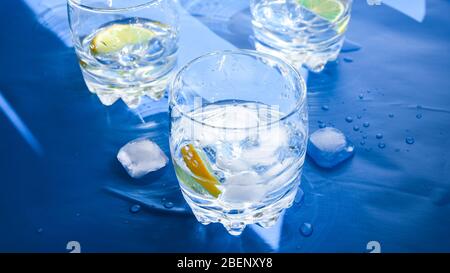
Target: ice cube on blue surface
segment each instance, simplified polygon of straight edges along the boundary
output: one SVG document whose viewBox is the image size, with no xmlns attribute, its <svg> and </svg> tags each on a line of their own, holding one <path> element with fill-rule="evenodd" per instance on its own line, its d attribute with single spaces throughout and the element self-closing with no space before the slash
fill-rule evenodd
<svg viewBox="0 0 450 273">
<path fill-rule="evenodd" d="M 131 177 L 135 178 L 139 178 L 145 175 L 150 172 L 155 171 L 165 166 L 168 161 L 167 157 L 157 144 L 148 139 L 142 138 L 140 139 L 134 140 L 128 143 L 121 148 L 117 154 L 117 158 L 122 165 Z"/>
<path fill-rule="evenodd" d="M 312 158 L 316 164 L 322 167 L 327 168 L 331 168 L 337 165 L 352 156 L 354 151 L 354 146 L 339 129 L 327 127 L 318 130 L 311 134 L 309 138 L 307 152 L 310 158 Z"/>
</svg>

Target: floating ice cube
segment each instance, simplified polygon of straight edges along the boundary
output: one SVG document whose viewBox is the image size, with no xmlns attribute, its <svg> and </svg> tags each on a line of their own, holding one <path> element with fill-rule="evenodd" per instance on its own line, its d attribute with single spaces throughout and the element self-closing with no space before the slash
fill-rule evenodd
<svg viewBox="0 0 450 273">
<path fill-rule="evenodd" d="M 252 146 L 248 147 L 242 152 L 241 157 L 247 164 L 252 166 L 261 165 L 272 165 L 278 161 L 278 151 L 283 148 L 287 148 L 289 138 L 287 130 L 284 126 L 280 125 L 269 129 L 262 129 L 256 134 L 257 138 L 257 145 Z"/>
<path fill-rule="evenodd" d="M 135 178 L 139 178 L 145 175 L 150 172 L 155 171 L 165 166 L 168 161 L 167 157 L 157 144 L 145 138 L 134 140 L 128 143 L 120 149 L 116 157 L 131 177 Z"/>
<path fill-rule="evenodd" d="M 231 203 L 239 204 L 248 203 L 254 203 L 259 201 L 263 199 L 267 191 L 267 187 L 260 183 L 265 179 L 254 172 L 245 172 L 228 177 L 223 185 L 224 190 L 223 194 L 221 198 L 225 201 Z"/>
<path fill-rule="evenodd" d="M 327 168 L 331 168 L 337 165 L 348 158 L 351 157 L 354 151 L 354 146 L 345 136 L 342 132 L 334 128 L 327 127 L 318 130 L 313 133 L 310 137 L 308 143 L 307 154 L 313 159 L 315 163 L 322 167 Z"/>
</svg>

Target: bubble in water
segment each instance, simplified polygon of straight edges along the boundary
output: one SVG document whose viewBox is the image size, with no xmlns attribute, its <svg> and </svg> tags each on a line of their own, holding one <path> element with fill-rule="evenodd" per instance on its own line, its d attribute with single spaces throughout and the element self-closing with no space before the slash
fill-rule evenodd
<svg viewBox="0 0 450 273">
<path fill-rule="evenodd" d="M 378 145 L 379 148 L 382 149 L 386 147 L 386 144 L 382 142 L 381 141 Z"/>
<path fill-rule="evenodd" d="M 359 126 L 355 125 L 353 128 L 354 131 L 359 131 L 360 127 L 359 129 Z"/>
<path fill-rule="evenodd" d="M 419 112 L 416 116 L 417 119 L 421 119 L 422 118 L 422 114 L 420 113 Z"/>
<path fill-rule="evenodd" d="M 394 116 L 395 115 L 391 113 L 387 115 L 390 117 L 388 118 L 393 118 Z"/>
<path fill-rule="evenodd" d="M 172 202 L 168 201 L 169 202 L 164 202 L 163 206 L 168 209 L 170 209 L 174 207 L 174 204 Z"/>
<path fill-rule="evenodd" d="M 136 205 L 132 205 L 130 208 L 130 212 L 132 213 L 136 213 L 140 211 L 141 207 L 139 204 L 134 204 Z"/>
<path fill-rule="evenodd" d="M 358 99 L 363 99 L 364 97 L 364 96 L 361 92 L 358 97 L 360 98 Z"/>
<path fill-rule="evenodd" d="M 326 124 L 325 123 L 321 123 L 320 125 L 319 123 L 319 128 L 325 128 L 326 126 Z"/>
<path fill-rule="evenodd" d="M 353 120 L 353 118 L 349 116 L 348 116 L 344 119 L 349 123 L 351 123 Z"/>
<path fill-rule="evenodd" d="M 321 109 L 322 107 L 322 110 L 327 111 L 329 110 L 329 106 L 327 105 L 322 105 Z"/>
<path fill-rule="evenodd" d="M 368 126 L 369 128 L 370 124 L 369 122 L 365 122 L 364 121 L 363 126 L 367 128 Z"/>
<path fill-rule="evenodd" d="M 369 136 L 365 135 L 364 134 L 363 139 L 367 139 L 367 137 Z"/>
<path fill-rule="evenodd" d="M 216 161 L 216 151 L 214 147 L 209 146 L 205 146 L 203 149 L 203 150 L 207 156 L 210 161 L 210 162 L 215 163 Z"/>
<path fill-rule="evenodd" d="M 308 223 L 306 222 L 302 224 L 299 229 L 300 233 L 304 236 L 307 237 L 311 236 L 311 235 L 313 232 L 313 228 L 311 224 L 312 223 Z"/>
<path fill-rule="evenodd" d="M 366 142 L 363 140 L 361 140 L 360 143 L 361 145 L 365 145 Z"/>
<path fill-rule="evenodd" d="M 406 143 L 409 144 L 414 144 L 415 140 L 413 137 L 406 137 L 405 140 Z"/>
<path fill-rule="evenodd" d="M 382 139 L 383 137 L 384 136 L 380 133 L 377 133 L 376 136 L 377 139 Z"/>
<path fill-rule="evenodd" d="M 225 181 L 225 174 L 223 172 L 219 171 L 214 171 L 215 178 L 216 177 L 217 177 L 220 183 L 224 183 Z"/>
<path fill-rule="evenodd" d="M 357 119 L 361 119 L 363 117 L 361 115 L 357 115 Z"/>
</svg>

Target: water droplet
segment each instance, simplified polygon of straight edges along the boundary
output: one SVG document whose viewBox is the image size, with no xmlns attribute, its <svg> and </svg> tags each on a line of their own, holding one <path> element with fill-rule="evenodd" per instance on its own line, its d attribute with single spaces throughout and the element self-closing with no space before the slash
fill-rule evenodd
<svg viewBox="0 0 450 273">
<path fill-rule="evenodd" d="M 325 128 L 326 126 L 326 124 L 325 123 L 321 123 L 320 125 L 319 123 L 319 128 Z"/>
<path fill-rule="evenodd" d="M 322 107 L 322 110 L 327 111 L 329 110 L 329 106 L 327 105 L 322 105 L 321 109 Z"/>
<path fill-rule="evenodd" d="M 363 145 L 365 145 L 366 142 L 363 140 L 361 140 L 360 144 Z"/>
<path fill-rule="evenodd" d="M 165 208 L 170 209 L 174 207 L 174 204 L 171 202 L 165 202 L 163 205 Z"/>
<path fill-rule="evenodd" d="M 377 133 L 376 136 L 377 139 L 382 139 L 383 137 L 384 136 L 380 133 Z"/>
<path fill-rule="evenodd" d="M 354 131 L 359 131 L 360 127 L 359 129 L 359 126 L 355 125 L 353 128 Z"/>
<path fill-rule="evenodd" d="M 357 119 L 361 119 L 363 117 L 361 115 L 357 115 Z"/>
<path fill-rule="evenodd" d="M 368 126 L 369 128 L 370 124 L 369 122 L 365 122 L 364 121 L 363 126 L 367 128 Z"/>
<path fill-rule="evenodd" d="M 294 200 L 295 205 L 296 204 L 299 204 L 303 202 L 304 197 L 304 193 L 302 189 L 299 188 Z"/>
<path fill-rule="evenodd" d="M 308 237 L 313 233 L 313 228 L 311 224 L 306 222 L 302 224 L 299 229 L 300 232 L 303 236 Z"/>
<path fill-rule="evenodd" d="M 344 119 L 349 123 L 351 123 L 353 120 L 353 118 L 349 116 L 348 116 Z"/>
<path fill-rule="evenodd" d="M 344 62 L 350 63 L 353 62 L 353 59 L 346 57 L 343 58 Z"/>
<path fill-rule="evenodd" d="M 382 149 L 386 147 L 386 144 L 382 142 L 381 141 L 378 145 L 379 148 Z"/>
<path fill-rule="evenodd" d="M 422 114 L 420 113 L 419 112 L 416 116 L 417 119 L 421 119 L 422 118 Z"/>
<path fill-rule="evenodd" d="M 364 134 L 363 139 L 367 139 L 367 137 L 369 136 L 365 135 Z"/>
<path fill-rule="evenodd" d="M 140 211 L 141 207 L 139 204 L 134 204 L 136 205 L 132 205 L 129 210 L 130 210 L 131 213 L 136 213 Z"/>
<path fill-rule="evenodd" d="M 361 92 L 358 97 L 360 98 L 358 99 L 363 99 L 364 97 L 364 96 Z"/>
<path fill-rule="evenodd" d="M 387 116 L 390 118 L 393 118 L 394 116 L 395 115 L 391 113 Z"/>
<path fill-rule="evenodd" d="M 406 137 L 405 139 L 405 142 L 408 144 L 414 144 L 415 140 L 414 138 L 409 136 L 410 137 Z"/>
<path fill-rule="evenodd" d="M 42 233 L 43 232 L 43 228 L 39 228 L 35 231 L 37 231 L 37 233 Z"/>
</svg>

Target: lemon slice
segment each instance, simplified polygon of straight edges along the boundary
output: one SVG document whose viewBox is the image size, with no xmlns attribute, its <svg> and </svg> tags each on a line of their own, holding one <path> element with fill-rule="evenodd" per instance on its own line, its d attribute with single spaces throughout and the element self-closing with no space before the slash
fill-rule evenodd
<svg viewBox="0 0 450 273">
<path fill-rule="evenodd" d="M 222 193 L 216 186 L 220 184 L 217 178 L 211 173 L 211 169 L 207 162 L 196 150 L 192 144 L 188 144 L 181 149 L 182 158 L 187 167 L 192 173 L 194 175 L 191 179 L 187 179 L 186 175 L 182 173 L 184 171 L 179 167 L 177 165 L 175 169 L 180 178 L 184 182 L 192 186 L 192 179 L 203 188 L 210 194 L 216 198 Z M 195 188 L 198 185 L 194 185 Z"/>
<path fill-rule="evenodd" d="M 103 54 L 118 51 L 127 45 L 134 44 L 139 44 L 147 42 L 155 36 L 154 32 L 141 26 L 129 24 L 114 24 L 102 30 L 95 36 L 91 42 L 90 47 L 92 54 Z"/>
<path fill-rule="evenodd" d="M 298 0 L 300 5 L 311 11 L 321 17 L 331 22 L 335 21 L 341 16 L 345 9 L 342 3 L 336 0 Z"/>
</svg>

